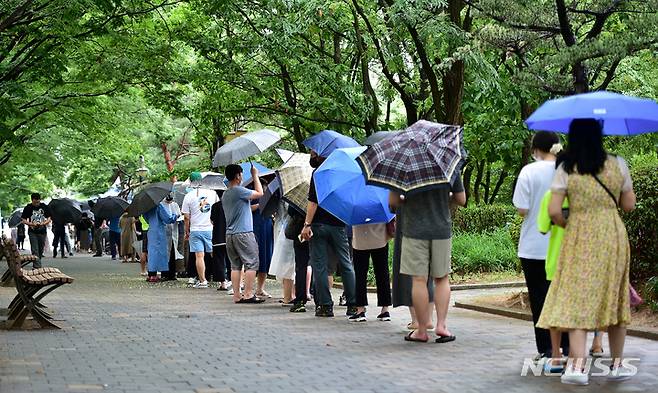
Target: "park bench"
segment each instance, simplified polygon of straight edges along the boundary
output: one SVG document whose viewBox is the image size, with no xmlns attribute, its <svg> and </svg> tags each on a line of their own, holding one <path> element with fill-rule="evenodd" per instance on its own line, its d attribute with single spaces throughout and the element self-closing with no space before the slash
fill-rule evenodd
<svg viewBox="0 0 658 393">
<path fill-rule="evenodd" d="M 7 324 L 7 329 L 20 329 L 29 314 L 41 327 L 60 328 L 52 320 L 52 316 L 47 312 L 41 302 L 44 297 L 62 285 L 72 283 L 75 279 L 52 267 L 47 267 L 30 270 L 23 269 L 23 260 L 14 242 L 3 237 L 0 243 L 0 252 L 6 257 L 9 273 L 15 284 L 17 294 L 9 304 Z"/>
<path fill-rule="evenodd" d="M 11 270 L 7 269 L 3 274 L 0 280 L 0 286 L 13 286 L 13 277 L 11 274 Z M 30 255 L 20 255 L 21 265 L 22 269 L 27 265 L 37 260 L 36 256 Z M 3 259 L 4 255 L 1 251 L 0 254 L 0 261 Z"/>
</svg>

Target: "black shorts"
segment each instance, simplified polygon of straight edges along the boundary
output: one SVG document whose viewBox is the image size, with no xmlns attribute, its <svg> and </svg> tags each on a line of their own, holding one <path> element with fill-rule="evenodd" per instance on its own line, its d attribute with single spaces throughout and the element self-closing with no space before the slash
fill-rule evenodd
<svg viewBox="0 0 658 393">
<path fill-rule="evenodd" d="M 148 239 L 147 232 L 149 231 L 143 231 L 142 240 L 142 252 L 144 253 L 148 252 Z"/>
</svg>

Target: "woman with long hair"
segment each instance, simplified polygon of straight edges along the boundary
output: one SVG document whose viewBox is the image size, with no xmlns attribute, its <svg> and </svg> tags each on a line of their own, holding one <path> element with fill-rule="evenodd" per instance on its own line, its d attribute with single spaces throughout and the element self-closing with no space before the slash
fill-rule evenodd
<svg viewBox="0 0 658 393">
<path fill-rule="evenodd" d="M 549 204 L 549 214 L 555 224 L 565 228 L 557 269 L 549 290 L 538 325 L 542 328 L 556 328 L 569 333 L 570 357 L 561 381 L 567 384 L 587 385 L 590 380 L 585 366 L 587 331 L 608 331 L 610 349 L 613 361 L 608 379 L 614 381 L 628 379 L 632 372 L 621 365 L 627 326 L 630 322 L 629 293 L 629 277 L 630 249 L 626 229 L 619 214 L 618 207 L 627 212 L 634 209 L 636 200 L 627 164 L 622 158 L 607 154 L 603 146 L 602 124 L 596 119 L 576 119 L 571 124 L 568 137 L 568 145 L 551 185 L 551 200 Z M 565 218 L 562 209 L 563 201 L 568 196 L 569 202 L 569 217 Z"/>
</svg>

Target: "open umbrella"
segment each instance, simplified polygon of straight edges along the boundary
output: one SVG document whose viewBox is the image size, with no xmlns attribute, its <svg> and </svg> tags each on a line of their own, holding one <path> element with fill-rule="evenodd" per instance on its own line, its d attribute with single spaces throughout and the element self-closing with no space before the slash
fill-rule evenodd
<svg viewBox="0 0 658 393">
<path fill-rule="evenodd" d="M 212 172 L 202 173 L 202 180 L 198 183 L 199 187 L 211 190 L 226 190 L 227 188 L 224 182 L 225 177 L 223 174 Z"/>
<path fill-rule="evenodd" d="M 382 141 L 383 140 L 389 137 L 396 135 L 402 131 L 379 131 L 372 134 L 365 139 L 364 144 L 364 145 L 369 146 Z"/>
<path fill-rule="evenodd" d="M 535 111 L 525 122 L 530 129 L 552 131 L 567 133 L 572 120 L 579 118 L 592 118 L 603 120 L 603 134 L 608 135 L 633 135 L 658 131 L 658 104 L 655 100 L 632 97 L 604 91 L 580 94 L 548 101 Z"/>
<path fill-rule="evenodd" d="M 66 198 L 59 199 L 52 199 L 48 205 L 50 209 L 53 220 L 58 221 L 62 223 L 78 223 L 82 216 L 82 211 L 80 206 L 78 202 L 74 200 Z"/>
<path fill-rule="evenodd" d="M 132 203 L 128 206 L 127 211 L 130 216 L 137 217 L 158 206 L 159 203 L 172 191 L 173 185 L 171 182 L 160 182 L 147 185 L 133 197 Z"/>
<path fill-rule="evenodd" d="M 270 182 L 276 175 L 274 170 L 270 169 L 259 163 L 255 162 L 251 163 L 248 162 L 239 164 L 243 171 L 243 180 L 241 185 L 245 187 L 252 183 L 253 179 L 251 177 L 251 165 L 255 166 L 258 170 L 259 174 L 259 177 L 265 177 Z M 224 183 L 228 186 L 228 179 L 224 177 Z"/>
<path fill-rule="evenodd" d="M 302 142 L 304 146 L 315 151 L 320 157 L 327 157 L 336 149 L 341 148 L 356 147 L 361 146 L 355 140 L 347 136 L 332 130 L 323 130 L 317 134 L 313 135 Z"/>
<path fill-rule="evenodd" d="M 263 190 L 264 194 L 259 200 L 259 210 L 262 215 L 266 216 L 270 216 L 276 212 L 278 204 L 281 198 L 280 187 L 280 183 L 278 178 L 274 178 L 274 180 L 268 184 L 266 188 Z"/>
<path fill-rule="evenodd" d="M 466 154 L 462 144 L 463 130 L 461 126 L 447 125 L 421 120 L 409 127 L 404 131 L 371 146 L 356 159 L 361 167 L 367 183 L 373 185 L 378 185 L 402 193 L 415 192 L 447 185 L 453 182 L 459 171 L 464 165 Z"/>
<path fill-rule="evenodd" d="M 9 218 L 8 225 L 10 228 L 18 226 L 21 223 L 22 219 L 22 215 L 23 209 L 16 209 Z"/>
<path fill-rule="evenodd" d="M 294 208 L 303 213 L 306 212 L 307 207 L 308 193 L 313 169 L 309 163 L 310 155 L 303 153 L 296 153 L 288 160 L 287 160 L 277 172 L 277 177 L 281 185 L 281 197 L 286 201 Z"/>
<path fill-rule="evenodd" d="M 388 208 L 388 201 L 389 191 L 383 188 L 366 184 L 361 169 L 355 160 L 367 147 L 336 149 L 314 173 L 315 186 L 319 205 L 321 207 L 348 225 L 357 225 L 375 223 L 388 223 L 394 216 Z"/>
<path fill-rule="evenodd" d="M 261 153 L 279 142 L 281 138 L 279 134 L 271 130 L 264 129 L 257 131 L 249 132 L 234 139 L 219 148 L 215 154 L 212 164 L 216 167 L 235 163 Z"/>
<path fill-rule="evenodd" d="M 276 153 L 277 153 L 284 163 L 290 159 L 295 153 L 295 152 L 289 150 L 276 148 L 278 149 L 275 149 Z"/>
<path fill-rule="evenodd" d="M 130 204 L 124 199 L 119 197 L 113 196 L 104 198 L 99 198 L 95 203 L 92 209 L 91 209 L 95 216 L 99 218 L 107 219 L 121 216 L 126 209 Z"/>
</svg>

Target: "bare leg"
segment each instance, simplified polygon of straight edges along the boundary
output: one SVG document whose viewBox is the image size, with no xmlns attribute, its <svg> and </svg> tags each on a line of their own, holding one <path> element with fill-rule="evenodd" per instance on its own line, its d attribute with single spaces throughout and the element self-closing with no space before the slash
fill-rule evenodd
<svg viewBox="0 0 658 393">
<path fill-rule="evenodd" d="M 600 353 L 599 354 L 603 352 L 603 333 L 598 331 L 594 331 L 594 335 L 591 347 L 591 351 L 593 354 L 598 353 Z"/>
<path fill-rule="evenodd" d="M 256 273 L 258 272 L 251 270 L 247 270 L 245 273 L 245 283 L 244 296 L 246 299 L 250 299 L 254 296 L 253 292 L 253 288 L 254 282 L 256 279 Z"/>
<path fill-rule="evenodd" d="M 305 288 L 307 296 L 307 299 L 311 299 L 310 288 L 312 277 L 312 267 L 308 265 L 307 269 L 306 284 Z"/>
<path fill-rule="evenodd" d="M 559 363 L 562 356 L 561 349 L 560 351 L 561 345 L 561 341 L 562 333 L 559 329 L 551 328 L 550 333 L 552 349 L 552 356 L 551 365 L 555 366 L 559 366 Z"/>
<path fill-rule="evenodd" d="M 434 278 L 435 287 L 434 296 L 435 309 L 437 317 L 435 333 L 439 336 L 451 336 L 451 334 L 447 327 L 447 317 L 450 300 L 450 296 L 451 292 L 448 275 L 440 278 Z"/>
<path fill-rule="evenodd" d="M 418 327 L 412 337 L 420 339 L 424 339 L 428 337 L 427 332 L 427 326 L 430 322 L 428 313 L 429 299 L 427 288 L 427 277 L 423 276 L 412 276 L 412 303 L 415 309 Z"/>
<path fill-rule="evenodd" d="M 575 329 L 573 330 L 569 330 L 569 339 L 570 343 L 569 348 L 569 361 L 573 363 L 573 368 L 577 370 L 583 370 L 585 363 L 586 356 L 587 358 L 586 351 L 587 333 L 585 330 Z"/>
<path fill-rule="evenodd" d="M 256 290 L 257 295 L 261 295 L 265 296 L 269 295 L 265 292 L 265 289 L 264 289 L 267 276 L 267 273 L 259 272 L 257 274 L 257 292 Z"/>
<path fill-rule="evenodd" d="M 195 252 L 196 265 L 198 276 L 199 281 L 202 282 L 206 281 L 205 274 L 205 262 L 204 258 L 205 254 L 204 252 Z"/>
<path fill-rule="evenodd" d="M 236 302 L 240 301 L 241 299 L 240 282 L 241 282 L 242 270 L 232 270 L 231 273 L 231 278 L 233 289 L 233 301 Z"/>
<path fill-rule="evenodd" d="M 143 252 L 141 257 L 140 259 L 140 263 L 141 273 L 143 274 L 147 273 L 146 266 L 147 268 L 148 254 L 147 252 Z"/>
<path fill-rule="evenodd" d="M 328 284 L 330 289 L 333 288 L 334 280 L 333 274 L 332 276 L 331 273 L 328 277 Z"/>
<path fill-rule="evenodd" d="M 416 317 L 415 310 L 413 306 L 408 307 L 410 315 L 411 321 L 408 325 L 407 324 L 408 329 L 413 329 L 414 331 L 417 327 L 418 326 Z"/>
<path fill-rule="evenodd" d="M 283 300 L 285 303 L 289 303 L 294 297 L 293 293 L 294 289 L 294 287 L 293 280 L 287 279 L 283 279 L 283 284 L 282 282 L 283 290 Z"/>
<path fill-rule="evenodd" d="M 610 348 L 611 356 L 614 360 L 615 365 L 619 365 L 619 361 L 620 362 L 623 355 L 626 333 L 626 327 L 617 325 L 608 327 L 609 343 Z"/>
</svg>

